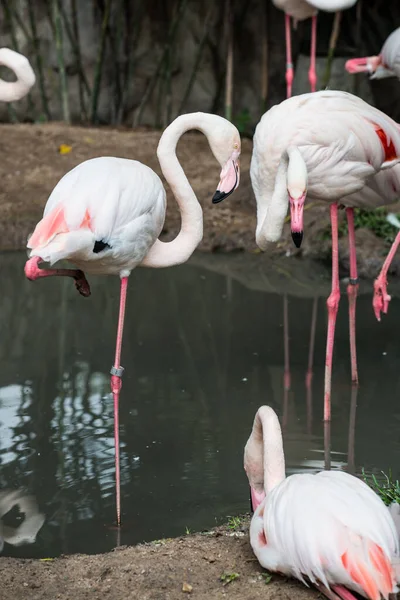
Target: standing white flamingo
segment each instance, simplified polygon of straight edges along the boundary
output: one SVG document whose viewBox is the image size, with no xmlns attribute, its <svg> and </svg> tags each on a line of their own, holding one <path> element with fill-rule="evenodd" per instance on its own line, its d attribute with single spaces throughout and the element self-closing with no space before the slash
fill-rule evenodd
<svg viewBox="0 0 400 600">
<path fill-rule="evenodd" d="M 72 276 L 79 292 L 84 296 L 90 296 L 90 288 L 82 270 L 92 274 L 118 275 L 121 281 L 120 306 L 114 366 L 111 370 L 111 388 L 114 397 L 117 524 L 120 524 L 119 418 L 119 396 L 123 371 L 120 361 L 128 278 L 132 270 L 139 265 L 157 268 L 180 264 L 188 260 L 203 237 L 203 215 L 201 207 L 176 156 L 176 146 L 182 134 L 191 129 L 199 129 L 207 137 L 213 154 L 222 167 L 221 178 L 212 202 L 218 203 L 239 186 L 239 159 L 241 148 L 240 136 L 235 126 L 222 117 L 201 112 L 182 115 L 166 128 L 159 142 L 157 153 L 162 171 L 177 201 L 181 213 L 182 221 L 180 233 L 172 242 L 164 243 L 157 239 L 163 227 L 166 208 L 166 194 L 159 176 L 148 167 L 137 161 L 112 157 L 100 157 L 83 162 L 65 175 L 55 187 L 46 204 L 43 218 L 37 225 L 28 242 L 30 257 L 25 266 L 25 273 L 29 280 L 50 276 Z M 43 269 L 38 266 L 44 261 L 53 264 L 64 259 L 72 261 L 80 269 Z"/>
<path fill-rule="evenodd" d="M 335 326 L 340 296 L 338 257 L 338 205 L 345 204 L 348 223 L 350 255 L 350 283 L 348 287 L 352 381 L 358 383 L 355 337 L 355 317 L 358 282 L 357 272 L 353 207 L 373 208 L 396 201 L 400 188 L 399 167 L 394 167 L 400 158 L 400 127 L 386 115 L 353 95 L 337 91 L 323 91 L 297 96 L 282 102 L 265 113 L 256 129 L 250 173 L 257 204 L 257 219 L 256 240 L 259 247 L 264 251 L 270 242 L 277 242 L 280 238 L 289 203 L 290 208 L 292 239 L 299 248 L 303 237 L 303 211 L 306 198 L 329 202 L 332 228 L 332 291 L 327 301 L 329 320 L 327 338 L 324 403 L 324 420 L 330 420 L 331 374 Z M 374 312 L 387 309 L 386 280 L 381 277 L 374 288 Z"/>
<path fill-rule="evenodd" d="M 378 56 L 374 56 L 350 59 L 346 62 L 345 67 L 348 72 L 353 74 L 363 72 L 369 73 L 371 79 L 378 79 L 390 77 L 396 77 L 400 80 L 400 27 L 391 33 L 385 42 Z"/>
<path fill-rule="evenodd" d="M 249 482 L 254 513 L 250 527 L 250 543 L 260 564 L 269 571 L 278 572 L 298 579 L 307 585 L 311 583 L 330 600 L 356 600 L 350 589 L 371 600 L 379 600 L 397 591 L 395 566 L 399 559 L 399 541 L 395 525 L 389 511 L 380 498 L 362 481 L 346 472 L 338 471 L 323 471 L 316 474 L 298 474 L 285 478 L 285 463 L 281 430 L 278 418 L 273 409 L 263 405 L 257 411 L 252 430 L 244 450 L 244 466 Z"/>
<path fill-rule="evenodd" d="M 15 82 L 8 82 L 0 79 L 0 101 L 7 102 L 13 102 L 22 99 L 29 91 L 35 83 L 35 75 L 29 62 L 26 57 L 8 48 L 0 48 L 0 65 L 6 66 L 12 70 L 17 78 Z"/>
<path fill-rule="evenodd" d="M 291 17 L 296 21 L 303 21 L 311 17 L 312 21 L 310 59 L 310 66 L 308 75 L 311 91 L 315 93 L 317 79 L 315 67 L 316 63 L 317 14 L 319 9 L 328 12 L 337 12 L 351 7 L 356 4 L 357 0 L 272 0 L 274 5 L 285 12 L 286 61 L 286 72 L 287 98 L 291 97 L 293 77 L 294 78 L 291 45 Z"/>
</svg>

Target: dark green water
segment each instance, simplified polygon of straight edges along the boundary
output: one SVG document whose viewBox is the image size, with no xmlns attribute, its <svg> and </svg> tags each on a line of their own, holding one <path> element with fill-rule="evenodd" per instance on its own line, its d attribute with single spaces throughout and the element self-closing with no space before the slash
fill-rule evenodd
<svg viewBox="0 0 400 600">
<path fill-rule="evenodd" d="M 312 397 L 306 395 L 305 378 L 307 368 L 313 298 L 288 294 L 291 387 L 284 405 L 283 374 L 283 295 L 251 290 L 231 278 L 191 265 L 161 270 L 137 269 L 130 280 L 122 365 L 126 368 L 121 395 L 121 467 L 123 523 L 120 543 L 125 544 L 183 534 L 186 528 L 200 530 L 249 509 L 249 492 L 242 464 L 243 451 L 257 407 L 266 402 L 286 418 L 285 443 L 288 473 L 325 467 L 322 412 L 326 316 L 324 298 L 318 300 Z M 47 557 L 62 553 L 107 551 L 116 545 L 114 490 L 113 409 L 109 389 L 109 370 L 113 358 L 118 306 L 118 278 L 91 278 L 92 296 L 87 300 L 78 295 L 71 281 L 56 278 L 31 283 L 24 279 L 23 268 L 26 254 L 0 254 L 2 293 L 0 297 L 0 489 L 24 487 L 35 495 L 46 519 L 34 545 L 17 548 L 5 545 L 5 555 Z M 356 415 L 351 400 L 346 297 L 341 300 L 334 363 L 331 439 L 331 467 L 377 472 L 392 467 L 395 476 L 400 464 L 400 368 L 399 335 L 400 300 L 393 298 L 388 316 L 378 325 L 372 314 L 370 293 L 359 297 L 357 323 L 360 379 Z"/>
</svg>

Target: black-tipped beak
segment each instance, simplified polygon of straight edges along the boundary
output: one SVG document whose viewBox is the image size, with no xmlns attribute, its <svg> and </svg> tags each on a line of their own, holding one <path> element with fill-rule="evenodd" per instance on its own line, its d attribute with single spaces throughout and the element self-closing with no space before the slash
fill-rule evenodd
<svg viewBox="0 0 400 600">
<path fill-rule="evenodd" d="M 292 238 L 294 243 L 297 248 L 300 248 L 303 238 L 303 232 L 293 232 L 293 231 L 291 232 Z"/>
<path fill-rule="evenodd" d="M 212 199 L 212 203 L 215 204 L 216 204 L 224 200 L 229 194 L 217 190 L 214 195 Z"/>
</svg>

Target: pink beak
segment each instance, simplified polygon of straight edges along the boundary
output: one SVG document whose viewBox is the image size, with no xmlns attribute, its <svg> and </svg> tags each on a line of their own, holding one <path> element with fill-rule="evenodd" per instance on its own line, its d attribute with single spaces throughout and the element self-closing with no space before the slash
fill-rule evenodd
<svg viewBox="0 0 400 600">
<path fill-rule="evenodd" d="M 361 73 L 374 73 L 380 64 L 382 64 L 381 56 L 370 56 L 372 57 L 367 57 L 351 59 L 345 63 L 345 67 L 348 72 L 352 74 Z"/>
<path fill-rule="evenodd" d="M 290 207 L 291 221 L 291 233 L 293 241 L 296 247 L 300 248 L 302 242 L 303 236 L 303 216 L 304 204 L 306 196 L 306 193 L 304 193 L 298 198 L 293 198 L 289 196 Z"/>
<path fill-rule="evenodd" d="M 220 202 L 232 193 L 239 186 L 240 176 L 239 152 L 235 151 L 222 169 L 221 174 L 221 178 L 216 191 L 213 197 L 212 202 L 215 204 Z"/>
</svg>

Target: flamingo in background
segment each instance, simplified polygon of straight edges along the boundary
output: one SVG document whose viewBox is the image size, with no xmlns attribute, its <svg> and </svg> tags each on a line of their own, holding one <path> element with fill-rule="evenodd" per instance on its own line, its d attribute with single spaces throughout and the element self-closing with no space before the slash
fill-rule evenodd
<svg viewBox="0 0 400 600">
<path fill-rule="evenodd" d="M 311 91 L 315 93 L 317 79 L 315 67 L 316 66 L 317 22 L 317 14 L 319 9 L 328 12 L 335 12 L 350 8 L 356 4 L 357 0 L 272 0 L 274 5 L 285 12 L 286 61 L 286 72 L 287 98 L 291 97 L 292 92 L 293 72 L 293 67 L 291 47 L 291 25 L 290 21 L 291 17 L 296 21 L 300 21 L 312 18 L 310 61 L 310 67 L 308 75 Z"/>
<path fill-rule="evenodd" d="M 256 243 L 264 251 L 270 242 L 277 242 L 280 238 L 289 203 L 290 207 L 292 239 L 299 248 L 303 238 L 303 211 L 305 198 L 329 202 L 332 228 L 332 291 L 327 301 L 328 317 L 324 402 L 324 420 L 329 420 L 331 413 L 331 375 L 335 325 L 340 297 L 338 253 L 338 204 L 345 204 L 349 233 L 350 263 L 350 282 L 348 288 L 352 382 L 358 383 L 355 335 L 356 298 L 358 286 L 353 207 L 375 207 L 396 201 L 400 190 L 400 180 L 397 176 L 400 153 L 400 131 L 398 125 L 385 114 L 349 93 L 336 91 L 321 91 L 287 99 L 264 114 L 255 131 L 250 173 L 257 204 Z M 385 308 L 387 294 L 385 281 L 381 278 L 374 292 L 374 311 Z"/>
<path fill-rule="evenodd" d="M 180 232 L 173 242 L 164 243 L 157 239 L 164 225 L 166 206 L 166 192 L 158 175 L 148 167 L 137 161 L 112 157 L 101 157 L 85 161 L 66 174 L 55 187 L 46 204 L 43 218 L 37 225 L 28 242 L 30 257 L 25 266 L 25 275 L 31 280 L 49 276 L 68 276 L 73 278 L 80 295 L 90 296 L 90 287 L 82 270 L 92 274 L 115 275 L 121 277 L 120 305 L 114 365 L 111 370 L 111 386 L 114 402 L 114 418 L 117 524 L 120 524 L 119 401 L 123 370 L 120 361 L 128 278 L 132 270 L 139 265 L 156 268 L 180 264 L 188 260 L 203 237 L 203 216 L 201 207 L 176 156 L 176 146 L 182 134 L 191 129 L 199 129 L 207 137 L 213 154 L 222 167 L 221 178 L 212 202 L 220 202 L 239 186 L 239 159 L 241 148 L 240 135 L 235 126 L 222 117 L 201 112 L 181 115 L 168 126 L 161 137 L 157 150 L 157 154 L 162 171 L 176 198 L 183 219 Z M 53 264 L 64 259 L 72 261 L 80 269 L 43 269 L 38 266 L 43 262 Z"/>
<path fill-rule="evenodd" d="M 306 584 L 310 583 L 331 600 L 356 600 L 350 589 L 371 600 L 377 600 L 397 591 L 395 567 L 399 557 L 399 540 L 393 518 L 381 499 L 362 481 L 350 474 L 340 471 L 323 471 L 316 474 L 295 474 L 285 479 L 285 463 L 281 430 L 278 418 L 273 409 L 264 405 L 257 410 L 251 434 L 244 449 L 244 466 L 249 482 L 254 513 L 250 526 L 250 542 L 257 559 L 264 568 L 296 578 Z"/>
<path fill-rule="evenodd" d="M 390 34 L 383 46 L 379 55 L 375 56 L 351 59 L 346 62 L 345 67 L 348 72 L 352 74 L 357 73 L 366 72 L 370 74 L 370 79 L 378 79 L 390 77 L 396 77 L 400 80 L 400 26 Z"/>
<path fill-rule="evenodd" d="M 22 99 L 29 91 L 35 83 L 35 75 L 31 66 L 27 58 L 19 53 L 7 48 L 0 48 L 0 64 L 9 68 L 13 71 L 17 79 L 15 82 L 8 82 L 0 79 L 0 101 L 7 102 L 13 102 Z"/>
</svg>

